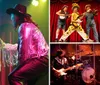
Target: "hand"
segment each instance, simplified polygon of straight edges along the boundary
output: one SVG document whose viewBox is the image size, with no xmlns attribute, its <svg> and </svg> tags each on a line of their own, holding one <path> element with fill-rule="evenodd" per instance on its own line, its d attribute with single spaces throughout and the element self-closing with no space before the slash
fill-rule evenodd
<svg viewBox="0 0 100 85">
<path fill-rule="evenodd" d="M 83 15 L 84 17 L 86 14 L 86 12 L 84 12 Z"/>
<path fill-rule="evenodd" d="M 55 70 L 54 73 L 56 77 L 60 77 L 61 75 L 59 71 L 57 70 Z"/>
<path fill-rule="evenodd" d="M 93 10 L 94 15 L 98 15 L 98 10 L 94 9 Z"/>
</svg>

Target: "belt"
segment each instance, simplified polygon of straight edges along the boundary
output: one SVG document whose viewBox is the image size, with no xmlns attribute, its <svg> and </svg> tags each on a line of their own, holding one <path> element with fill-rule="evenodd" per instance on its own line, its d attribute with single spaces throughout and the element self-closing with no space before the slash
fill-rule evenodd
<svg viewBox="0 0 100 85">
<path fill-rule="evenodd" d="M 39 57 L 41 58 L 37 58 L 38 60 L 48 67 L 48 55 L 44 56 Z"/>
</svg>

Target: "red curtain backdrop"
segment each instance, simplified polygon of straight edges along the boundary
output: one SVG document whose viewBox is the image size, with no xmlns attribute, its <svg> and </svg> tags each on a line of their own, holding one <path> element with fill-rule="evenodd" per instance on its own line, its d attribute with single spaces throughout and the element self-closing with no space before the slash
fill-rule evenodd
<svg viewBox="0 0 100 85">
<path fill-rule="evenodd" d="M 65 3 L 60 2 L 62 1 L 56 0 L 58 1 L 54 0 L 53 3 L 50 4 L 50 38 L 51 42 L 54 42 L 55 41 L 56 33 L 57 25 L 58 15 L 56 15 L 56 12 L 60 10 L 61 9 L 63 5 L 68 5 L 68 11 L 71 15 L 72 11 L 72 1 L 69 1 Z M 82 1 L 78 2 L 79 6 L 80 6 L 79 13 L 81 14 L 86 11 L 85 10 L 84 8 L 86 4 L 91 4 L 91 8 L 93 9 L 97 9 L 99 11 L 97 16 L 95 16 L 95 18 L 97 29 L 98 34 L 100 35 L 100 2 L 93 0 L 95 1 Z M 70 35 L 67 40 L 69 43 L 69 41 L 72 42 L 78 42 L 82 41 L 82 39 L 80 35 L 75 31 L 75 32 Z M 82 24 L 82 27 L 85 31 L 86 33 L 86 21 L 84 17 Z M 67 30 L 70 24 L 70 19 L 69 17 L 66 21 L 67 27 L 66 25 L 66 30 Z M 91 28 L 90 34 L 90 38 L 94 40 L 93 30 Z M 59 38 L 60 38 L 62 34 L 62 30 L 60 30 Z M 100 38 L 99 39 L 100 41 Z"/>
</svg>

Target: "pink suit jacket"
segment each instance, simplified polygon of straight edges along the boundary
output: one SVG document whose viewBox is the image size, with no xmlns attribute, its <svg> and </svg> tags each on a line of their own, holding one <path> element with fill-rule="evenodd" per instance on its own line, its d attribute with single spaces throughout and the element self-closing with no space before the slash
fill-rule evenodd
<svg viewBox="0 0 100 85">
<path fill-rule="evenodd" d="M 48 55 L 48 49 L 49 49 L 47 44 L 42 34 L 38 28 L 32 23 L 30 23 L 24 22 L 26 23 L 22 23 L 19 27 L 18 32 L 18 38 L 19 42 L 18 47 L 18 58 L 20 63 L 23 62 L 28 59 L 35 58 L 41 58 L 39 57 Z"/>
</svg>

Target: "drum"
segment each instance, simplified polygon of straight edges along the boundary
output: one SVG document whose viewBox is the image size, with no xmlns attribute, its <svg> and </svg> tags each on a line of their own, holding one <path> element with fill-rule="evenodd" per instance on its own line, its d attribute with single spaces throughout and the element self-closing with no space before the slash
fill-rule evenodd
<svg viewBox="0 0 100 85">
<path fill-rule="evenodd" d="M 95 77 L 95 73 L 94 69 L 90 67 L 87 67 L 83 69 L 82 74 L 82 78 L 85 83 L 92 83 L 94 81 Z"/>
</svg>

